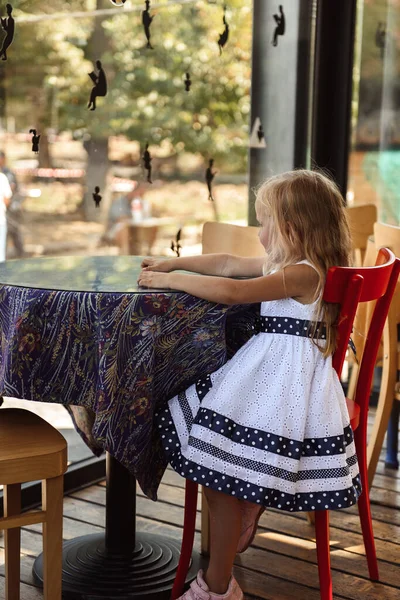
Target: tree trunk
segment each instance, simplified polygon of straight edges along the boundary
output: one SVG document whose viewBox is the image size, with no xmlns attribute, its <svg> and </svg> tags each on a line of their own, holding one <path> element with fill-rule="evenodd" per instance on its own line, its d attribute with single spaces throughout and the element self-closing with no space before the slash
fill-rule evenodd
<svg viewBox="0 0 400 600">
<path fill-rule="evenodd" d="M 107 208 L 108 201 L 107 189 L 108 155 L 108 139 L 97 139 L 93 138 L 87 142 L 84 142 L 84 147 L 87 152 L 86 186 L 84 198 L 84 212 L 86 220 L 100 222 L 104 220 L 103 216 Z M 99 207 L 96 207 L 92 195 L 96 186 L 100 188 L 100 193 L 102 200 Z"/>
<path fill-rule="evenodd" d="M 108 138 L 97 138 L 94 130 L 89 125 L 89 132 L 92 138 L 87 142 L 83 143 L 84 147 L 88 154 L 88 159 L 86 173 L 86 187 L 83 204 L 85 219 L 104 223 L 111 197 L 111 191 L 107 187 L 107 177 L 109 169 L 108 146 Z M 101 58 L 104 53 L 109 50 L 109 41 L 104 31 L 102 23 L 105 18 L 98 17 L 94 19 L 94 26 L 86 47 L 85 56 L 94 63 Z M 96 208 L 92 195 L 96 186 L 100 187 L 100 194 L 102 197 L 100 207 Z M 96 0 L 96 9 L 113 8 L 112 4 L 107 0 Z"/>
</svg>

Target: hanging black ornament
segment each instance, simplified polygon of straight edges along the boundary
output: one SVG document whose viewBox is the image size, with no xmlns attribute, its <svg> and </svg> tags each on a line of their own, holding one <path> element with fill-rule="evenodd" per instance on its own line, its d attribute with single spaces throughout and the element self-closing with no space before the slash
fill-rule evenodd
<svg viewBox="0 0 400 600">
<path fill-rule="evenodd" d="M 276 23 L 277 24 L 274 32 L 274 36 L 272 42 L 273 47 L 278 45 L 278 36 L 283 36 L 285 32 L 285 16 L 282 5 L 279 5 L 279 14 L 274 14 L 273 17 Z"/>
<path fill-rule="evenodd" d="M 147 143 L 142 157 L 144 169 L 146 169 L 148 173 L 147 176 L 147 181 L 152 184 L 151 176 L 152 168 L 151 163 L 152 159 L 149 150 L 148 151 L 149 144 Z"/>
<path fill-rule="evenodd" d="M 29 132 L 33 134 L 32 139 L 32 151 L 37 154 L 39 153 L 39 144 L 41 135 L 37 135 L 37 130 L 35 129 L 30 129 Z"/>
<path fill-rule="evenodd" d="M 209 166 L 206 171 L 205 177 L 208 189 L 209 195 L 208 199 L 211 201 L 215 201 L 214 200 L 212 193 L 212 182 L 217 172 L 217 171 L 213 172 L 212 169 L 214 161 L 214 159 L 210 159 L 209 162 Z"/>
<path fill-rule="evenodd" d="M 100 203 L 102 199 L 102 197 L 99 193 L 100 191 L 100 187 L 96 185 L 94 193 L 92 195 L 94 202 L 95 202 L 96 208 L 100 207 Z"/>
<path fill-rule="evenodd" d="M 180 257 L 180 252 L 182 248 L 182 247 L 180 244 L 182 229 L 180 228 L 177 233 L 175 243 L 173 240 L 171 243 L 171 250 L 176 253 L 177 257 Z"/>
<path fill-rule="evenodd" d="M 186 77 L 184 81 L 185 85 L 185 88 L 186 92 L 189 92 L 191 87 L 192 82 L 190 78 L 190 74 L 188 73 L 186 73 Z"/>
<path fill-rule="evenodd" d="M 386 43 L 386 27 L 384 23 L 383 22 L 379 22 L 376 32 L 375 37 L 375 43 L 377 47 L 381 50 L 381 58 L 384 58 L 384 54 Z"/>
<path fill-rule="evenodd" d="M 264 140 L 265 136 L 262 124 L 261 125 L 261 121 L 260 123 L 257 132 L 257 136 L 260 143 Z"/>
<path fill-rule="evenodd" d="M 142 11 L 142 21 L 147 41 L 147 48 L 153 49 L 153 47 L 150 42 L 151 35 L 150 30 L 150 26 L 153 20 L 155 15 L 151 16 L 150 15 L 150 0 L 145 0 L 146 7 L 144 11 Z"/>
<path fill-rule="evenodd" d="M 222 49 L 225 45 L 228 40 L 229 34 L 229 25 L 227 24 L 226 17 L 226 10 L 227 6 L 225 4 L 224 6 L 223 23 L 225 27 L 223 32 L 221 33 L 219 37 L 218 44 L 220 52 L 220 56 L 222 53 Z"/>
<path fill-rule="evenodd" d="M 107 93 L 107 82 L 105 73 L 102 67 L 102 64 L 100 60 L 96 60 L 96 66 L 98 70 L 98 74 L 96 76 L 95 70 L 88 74 L 94 84 L 91 92 L 90 99 L 88 104 L 88 108 L 92 111 L 96 110 L 96 97 L 105 97 Z"/>
<path fill-rule="evenodd" d="M 6 4 L 6 9 L 8 18 L 1 18 L 1 23 L 2 29 L 6 32 L 6 36 L 3 40 L 2 46 L 0 50 L 0 56 L 4 62 L 7 60 L 7 50 L 13 41 L 14 37 L 15 29 L 15 23 L 14 19 L 12 15 L 13 8 L 11 4 Z"/>
</svg>

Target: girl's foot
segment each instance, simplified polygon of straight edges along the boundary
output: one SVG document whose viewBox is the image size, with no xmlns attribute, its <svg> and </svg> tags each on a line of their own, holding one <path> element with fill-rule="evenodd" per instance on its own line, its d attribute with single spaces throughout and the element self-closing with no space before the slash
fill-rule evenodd
<svg viewBox="0 0 400 600">
<path fill-rule="evenodd" d="M 260 518 L 265 509 L 264 507 L 254 503 L 243 501 L 241 506 L 242 512 L 242 522 L 241 535 L 238 544 L 237 553 L 242 553 L 247 549 L 252 542 L 255 536 Z"/>
<path fill-rule="evenodd" d="M 243 600 L 244 598 L 243 593 L 234 577 L 232 576 L 227 590 L 225 594 L 216 594 L 210 591 L 208 586 L 204 580 L 202 569 L 198 573 L 195 581 L 193 581 L 188 591 L 177 599 L 180 600 Z"/>
</svg>

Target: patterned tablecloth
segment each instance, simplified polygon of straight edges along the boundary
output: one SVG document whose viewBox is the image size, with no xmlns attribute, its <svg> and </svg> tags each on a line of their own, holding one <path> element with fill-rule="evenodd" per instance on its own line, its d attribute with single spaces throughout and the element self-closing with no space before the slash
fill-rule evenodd
<svg viewBox="0 0 400 600">
<path fill-rule="evenodd" d="M 70 257 L 8 261 L 0 264 L 0 394 L 28 400 L 61 403 L 68 409 L 77 429 L 93 452 L 98 455 L 106 450 L 125 466 L 136 478 L 144 493 L 154 500 L 166 465 L 165 459 L 153 419 L 155 409 L 203 375 L 219 368 L 252 334 L 259 306 L 229 307 L 208 302 L 181 292 L 139 289 L 136 283 L 141 261 L 140 257 L 118 256 L 114 257 Z"/>
</svg>

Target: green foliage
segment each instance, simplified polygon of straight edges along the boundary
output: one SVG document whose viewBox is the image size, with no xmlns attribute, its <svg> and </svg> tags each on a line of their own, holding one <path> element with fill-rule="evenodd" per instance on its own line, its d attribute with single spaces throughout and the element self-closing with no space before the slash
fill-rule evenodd
<svg viewBox="0 0 400 600">
<path fill-rule="evenodd" d="M 19 127 L 31 126 L 29 103 L 40 97 L 42 120 L 45 125 L 73 131 L 80 135 L 87 131 L 98 139 L 121 133 L 143 145 L 148 141 L 151 148 L 166 139 L 176 151 L 196 152 L 226 162 L 229 168 L 244 171 L 247 154 L 250 102 L 251 41 L 251 0 L 230 0 L 226 17 L 230 27 L 229 39 L 220 57 L 217 41 L 223 30 L 221 2 L 217 5 L 202 2 L 185 5 L 167 5 L 150 11 L 155 15 L 151 28 L 153 50 L 146 48 L 146 40 L 141 21 L 141 12 L 128 12 L 120 8 L 120 13 L 98 17 L 70 18 L 69 12 L 82 9 L 82 1 L 54 0 L 50 6 L 36 0 L 14 2 L 16 20 L 20 17 L 18 36 L 13 45 L 13 60 L 8 79 L 8 113 L 16 116 Z M 87 73 L 93 70 L 94 59 L 101 59 L 107 76 L 109 88 L 107 98 L 99 98 L 96 112 L 87 112 L 87 104 L 92 85 Z M 65 12 L 65 18 L 54 20 L 41 20 L 35 23 L 23 22 L 25 16 Z M 95 8 L 114 8 L 108 0 L 88 0 L 84 3 L 89 11 Z M 193 85 L 189 93 L 185 92 L 184 79 L 186 71 L 190 73 Z M 95 44 L 99 39 L 103 42 L 98 49 Z"/>
</svg>

